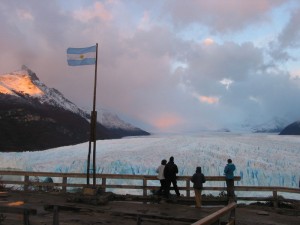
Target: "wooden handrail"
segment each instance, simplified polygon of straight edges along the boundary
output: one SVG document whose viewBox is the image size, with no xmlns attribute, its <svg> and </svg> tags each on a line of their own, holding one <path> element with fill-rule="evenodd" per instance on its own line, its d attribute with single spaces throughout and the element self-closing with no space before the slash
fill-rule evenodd
<svg viewBox="0 0 300 225">
<path fill-rule="evenodd" d="M 38 187 L 39 189 L 45 186 L 48 187 L 60 187 L 63 192 L 66 192 L 68 187 L 73 187 L 83 188 L 88 186 L 85 182 L 86 174 L 80 173 L 65 173 L 43 172 L 17 171 L 6 171 L 0 170 L 0 180 L 3 185 L 22 185 L 24 190 L 29 190 L 29 187 Z M 157 190 L 159 186 L 152 186 L 150 181 L 154 181 L 158 178 L 154 175 L 141 175 L 119 174 L 96 174 L 96 179 L 101 179 L 101 183 L 96 186 L 101 188 L 105 191 L 108 189 L 132 189 L 141 190 L 144 196 L 146 196 L 148 190 Z M 275 206 L 279 203 L 278 192 L 283 192 L 300 194 L 300 189 L 296 188 L 280 187 L 249 186 L 235 186 L 235 191 L 252 192 L 260 191 L 261 192 L 272 192 L 272 197 L 268 197 L 269 200 L 271 198 Z M 193 189 L 190 181 L 191 177 L 189 176 L 178 176 L 179 183 L 179 190 L 186 192 L 186 196 L 190 198 L 190 194 Z M 34 177 L 52 177 L 61 178 L 61 182 L 49 183 L 45 183 L 41 181 L 32 179 Z M 207 182 L 216 182 L 225 181 L 225 176 L 206 176 Z M 220 187 L 212 186 L 204 186 L 203 191 L 226 191 L 225 185 Z M 118 180 L 138 180 L 140 184 L 116 184 L 109 181 Z M 256 201 L 265 201 L 266 197 L 237 197 L 237 200 Z M 20 176 L 24 178 L 20 180 L 6 180 L 2 177 L 3 175 L 14 176 Z M 68 178 L 75 178 L 72 183 L 68 183 Z M 235 177 L 235 181 L 241 180 L 240 176 Z M 76 183 L 76 178 L 80 179 L 82 180 Z"/>
<path fill-rule="evenodd" d="M 12 171 L 0 170 L 0 176 L 3 175 L 15 175 L 26 176 L 24 175 L 31 176 L 52 177 L 59 177 L 86 178 L 86 174 L 82 173 L 65 173 L 45 172 L 41 172 L 21 171 Z M 96 174 L 96 178 L 100 178 L 121 179 L 140 179 L 153 180 L 157 180 L 157 176 L 155 175 L 142 175 L 122 174 Z M 225 181 L 225 177 L 223 176 L 206 176 L 206 180 L 209 181 Z M 178 176 L 177 180 L 190 180 L 192 176 Z M 241 180 L 241 176 L 235 176 L 234 180 L 236 181 L 240 181 Z"/>
<path fill-rule="evenodd" d="M 193 225 L 208 225 L 212 224 L 217 221 L 220 220 L 221 217 L 228 213 L 235 215 L 231 212 L 237 207 L 237 204 L 235 203 L 231 203 L 221 209 L 215 212 L 200 220 L 192 224 Z M 229 220 L 232 219 L 234 220 L 236 218 L 230 218 L 229 216 Z"/>
<path fill-rule="evenodd" d="M 296 193 L 300 193 L 300 189 L 286 187 L 272 186 L 273 187 L 265 186 L 236 186 L 235 189 L 237 191 L 274 191 L 283 192 Z"/>
</svg>

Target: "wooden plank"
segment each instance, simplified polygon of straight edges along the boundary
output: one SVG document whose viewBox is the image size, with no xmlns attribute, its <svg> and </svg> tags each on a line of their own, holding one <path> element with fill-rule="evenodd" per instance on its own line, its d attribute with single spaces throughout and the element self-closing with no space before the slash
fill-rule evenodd
<svg viewBox="0 0 300 225">
<path fill-rule="evenodd" d="M 235 203 L 230 203 L 230 204 L 219 210 L 200 220 L 192 224 L 193 225 L 208 225 L 213 223 L 219 220 L 221 217 L 237 207 L 237 204 Z"/>
<path fill-rule="evenodd" d="M 237 197 L 237 200 L 252 201 L 273 201 L 273 197 Z"/>
<path fill-rule="evenodd" d="M 26 211 L 31 215 L 35 215 L 37 214 L 37 210 L 33 208 L 31 208 L 24 206 L 14 206 L 0 205 L 0 212 L 3 213 L 9 213 L 22 214 Z"/>
<path fill-rule="evenodd" d="M 0 197 L 8 197 L 8 192 L 0 192 Z"/>
<path fill-rule="evenodd" d="M 71 204 L 73 205 L 69 204 L 60 205 L 54 204 L 56 205 L 49 204 L 48 205 L 44 205 L 44 210 L 49 211 L 56 211 L 54 210 L 63 211 L 72 211 L 77 212 L 81 210 L 83 209 L 80 207 L 75 206 L 77 205 Z"/>
<path fill-rule="evenodd" d="M 235 186 L 235 191 L 269 191 L 271 192 L 275 190 L 275 191 L 282 192 L 299 193 L 300 193 L 300 189 L 284 187 L 278 187 L 260 186 Z"/>
</svg>

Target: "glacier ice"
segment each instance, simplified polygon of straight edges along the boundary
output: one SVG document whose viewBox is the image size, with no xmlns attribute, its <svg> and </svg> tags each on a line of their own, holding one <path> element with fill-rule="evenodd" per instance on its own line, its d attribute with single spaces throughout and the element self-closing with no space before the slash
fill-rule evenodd
<svg viewBox="0 0 300 225">
<path fill-rule="evenodd" d="M 222 176 L 224 167 L 228 158 L 232 159 L 237 168 L 235 174 L 242 177 L 241 181 L 237 181 L 237 185 L 260 186 L 277 186 L 299 188 L 300 137 L 296 136 L 284 136 L 273 134 L 251 134 L 225 133 L 217 132 L 215 133 L 204 133 L 185 135 L 155 135 L 144 137 L 137 137 L 109 140 L 101 140 L 97 141 L 96 168 L 97 173 L 120 174 L 151 175 L 156 175 L 155 171 L 162 159 L 169 159 L 170 156 L 174 156 L 175 162 L 178 166 L 179 170 L 179 175 L 190 176 L 194 173 L 196 166 L 201 166 L 203 173 L 207 176 Z M 87 160 L 88 143 L 78 144 L 78 145 L 62 147 L 43 151 L 14 153 L 0 153 L 0 164 L 2 168 L 16 168 L 29 171 L 58 172 L 72 172 L 85 173 Z M 207 182 L 206 186 L 225 186 L 224 182 L 217 182 L 211 183 Z"/>
</svg>

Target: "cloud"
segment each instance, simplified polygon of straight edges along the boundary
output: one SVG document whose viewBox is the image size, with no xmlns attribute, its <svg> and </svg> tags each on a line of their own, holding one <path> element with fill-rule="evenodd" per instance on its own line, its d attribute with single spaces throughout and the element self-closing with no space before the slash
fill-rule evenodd
<svg viewBox="0 0 300 225">
<path fill-rule="evenodd" d="M 225 86 L 226 89 L 228 90 L 230 86 L 234 83 L 234 81 L 230 79 L 225 78 L 221 80 L 220 79 L 220 83 Z"/>
<path fill-rule="evenodd" d="M 210 104 L 215 104 L 219 102 L 219 98 L 218 97 L 204 96 L 199 96 L 199 100 L 202 102 Z"/>
<path fill-rule="evenodd" d="M 261 102 L 262 101 L 258 98 L 253 96 L 249 96 L 249 100 L 251 100 L 252 101 L 260 104 Z"/>
<path fill-rule="evenodd" d="M 211 104 L 215 104 L 219 102 L 219 97 L 207 96 L 200 95 L 196 93 L 193 93 L 192 95 L 201 102 L 204 103 Z"/>
<path fill-rule="evenodd" d="M 81 9 L 74 12 L 74 18 L 83 22 L 87 22 L 91 20 L 96 18 L 101 20 L 104 21 L 108 21 L 112 20 L 113 16 L 111 12 L 107 9 L 103 3 L 96 1 L 92 7 Z"/>
<path fill-rule="evenodd" d="M 205 96 L 218 96 L 223 91 L 221 89 L 226 81 L 229 88 L 231 80 L 237 82 L 248 79 L 251 74 L 254 73 L 261 68 L 264 63 L 263 58 L 263 52 L 261 49 L 257 48 L 251 43 L 237 44 L 230 42 L 226 42 L 223 45 L 215 44 L 211 46 L 196 45 L 198 46 L 191 45 L 185 58 L 188 65 L 183 76 L 185 84 L 191 88 L 191 89 L 200 93 Z M 219 81 L 223 80 L 223 84 Z M 228 80 L 224 80 L 225 77 Z"/>
<path fill-rule="evenodd" d="M 214 40 L 210 38 L 207 38 L 203 40 L 203 44 L 208 46 L 214 44 Z"/>
<path fill-rule="evenodd" d="M 290 52 L 289 50 L 293 50 L 300 47 L 300 27 L 299 23 L 300 17 L 300 10 L 299 5 L 297 8 L 292 11 L 290 18 L 287 23 L 285 27 L 283 29 L 279 34 L 277 39 L 270 42 L 269 47 L 270 45 L 270 50 L 269 52 L 271 56 L 275 61 L 279 61 L 286 62 L 290 60 L 296 61 L 297 57 L 293 56 Z M 298 61 L 299 59 L 299 54 L 298 56 Z"/>
<path fill-rule="evenodd" d="M 27 20 L 32 21 L 34 18 L 32 14 L 28 11 L 23 9 L 17 9 L 17 13 L 18 17 L 22 20 Z"/>
<path fill-rule="evenodd" d="M 291 71 L 290 77 L 292 78 L 290 79 L 300 79 L 300 69 L 296 70 Z"/>
<path fill-rule="evenodd" d="M 170 14 L 171 17 L 176 24 L 180 26 L 184 26 L 195 23 L 206 26 L 214 31 L 220 32 L 224 32 L 242 30 L 251 24 L 260 23 L 269 20 L 270 15 L 269 14 L 273 8 L 277 7 L 285 2 L 284 0 L 254 0 L 250 1 L 230 0 L 223 1 L 217 0 L 204 1 L 194 0 L 187 1 L 175 0 L 168 0 L 165 4 L 165 11 Z"/>
<path fill-rule="evenodd" d="M 141 19 L 137 27 L 139 28 L 137 29 L 145 30 L 149 30 L 152 25 L 151 24 L 150 13 L 147 11 L 145 11 L 142 18 Z"/>
<path fill-rule="evenodd" d="M 280 46 L 280 48 L 284 48 L 288 47 L 291 48 L 296 47 L 300 47 L 300 23 L 299 25 L 300 17 L 300 8 L 298 8 L 293 11 L 293 12 L 288 23 L 281 32 L 278 37 L 278 41 Z"/>
<path fill-rule="evenodd" d="M 97 108 L 106 108 L 124 116 L 135 125 L 149 128 L 152 131 L 180 131 L 199 130 L 206 128 L 230 127 L 233 123 L 241 123 L 250 117 L 253 123 L 263 122 L 275 115 L 295 119 L 300 109 L 296 101 L 300 93 L 296 67 L 290 72 L 283 60 L 275 60 L 275 54 L 266 56 L 270 47 L 266 44 L 258 47 L 253 41 L 236 41 L 235 36 L 260 35 L 259 32 L 248 34 L 245 28 L 268 20 L 272 10 L 281 5 L 283 1 L 270 1 L 266 0 L 256 1 L 216 1 L 165 1 L 160 3 L 145 1 L 132 2 L 114 1 L 69 1 L 51 1 L 43 2 L 28 0 L 30 1 L 6 1 L 0 3 L 1 37 L 0 73 L 10 72 L 19 69 L 22 64 L 28 65 L 47 86 L 56 88 L 72 101 L 87 111 L 91 111 L 94 71 L 94 66 L 68 67 L 66 60 L 66 48 L 71 47 L 87 47 L 99 42 L 98 67 Z M 280 34 L 276 43 L 278 58 L 286 57 L 288 61 L 291 56 L 289 50 L 298 48 L 298 11 L 293 11 L 290 20 Z M 189 25 L 196 24 L 202 28 L 195 39 L 182 38 L 178 32 L 186 32 L 185 35 L 195 34 Z"/>
<path fill-rule="evenodd" d="M 161 131 L 169 132 L 171 131 L 176 127 L 180 126 L 183 122 L 184 120 L 179 116 L 175 114 L 171 113 L 163 113 L 163 114 L 158 116 L 158 117 L 153 119 L 153 121 L 151 121 L 151 124 L 153 124 L 155 128 Z"/>
</svg>

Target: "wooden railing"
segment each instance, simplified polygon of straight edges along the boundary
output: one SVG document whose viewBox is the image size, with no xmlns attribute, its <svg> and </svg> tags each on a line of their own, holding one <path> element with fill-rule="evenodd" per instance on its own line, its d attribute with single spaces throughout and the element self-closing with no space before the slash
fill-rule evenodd
<svg viewBox="0 0 300 225">
<path fill-rule="evenodd" d="M 68 188 L 81 188 L 88 187 L 86 184 L 86 174 L 78 173 L 63 173 L 41 172 L 13 171 L 0 171 L 0 184 L 7 185 L 14 185 L 19 186 L 26 191 L 33 187 L 58 187 L 62 192 L 66 192 Z M 158 189 L 159 183 L 156 176 L 150 175 L 135 175 L 113 174 L 96 174 L 97 183 L 97 187 L 101 187 L 102 190 L 113 189 L 129 189 L 142 190 L 142 195 L 146 197 L 149 191 Z M 250 186 L 236 186 L 234 191 L 251 192 L 270 192 L 271 197 L 237 197 L 236 200 L 251 201 L 273 201 L 275 207 L 278 206 L 279 199 L 278 196 L 278 192 L 300 194 L 300 189 L 281 187 L 272 187 Z M 179 190 L 184 191 L 186 197 L 190 197 L 193 189 L 190 181 L 191 177 L 189 176 L 178 176 L 178 182 Z M 203 187 L 204 191 L 216 191 L 220 192 L 226 190 L 226 186 L 220 187 L 220 185 L 213 186 L 211 185 Z M 225 182 L 225 176 L 206 176 L 207 183 L 214 182 Z M 53 183 L 46 183 L 42 181 L 48 177 L 53 178 L 55 182 Z M 128 181 L 132 181 L 134 180 L 141 185 L 131 184 L 122 184 Z M 5 176 L 19 178 L 19 180 L 5 180 Z M 122 180 L 121 184 L 115 184 L 117 180 Z M 235 181 L 241 180 L 241 177 L 235 177 Z M 78 182 L 73 181 L 78 179 Z M 74 179 L 70 182 L 72 177 Z M 152 182 L 152 185 L 148 183 Z"/>
<path fill-rule="evenodd" d="M 6 185 L 21 185 L 25 191 L 29 189 L 29 187 L 41 187 L 45 186 L 60 187 L 64 193 L 67 191 L 67 187 L 75 188 L 78 187 L 82 188 L 89 186 L 85 184 L 86 182 L 86 174 L 78 173 L 64 173 L 42 172 L 14 171 L 0 171 L 0 181 Z M 96 178 L 99 183 L 101 179 L 101 183 L 96 185 L 104 190 L 104 191 L 109 188 L 114 189 L 134 189 L 143 190 L 143 196 L 147 196 L 147 190 L 157 190 L 159 186 L 155 185 L 149 185 L 149 181 L 157 181 L 157 176 L 151 175 L 137 175 L 115 174 L 96 174 Z M 190 198 L 190 191 L 194 189 L 191 187 L 190 176 L 178 176 L 178 182 L 182 182 L 185 186 L 179 185 L 179 190 L 182 190 L 186 192 L 186 196 Z M 225 181 L 225 176 L 206 176 L 207 182 L 216 182 Z M 113 184 L 113 180 L 120 180 L 127 181 L 134 180 L 138 181 L 143 185 L 123 184 Z M 62 182 L 48 183 L 42 182 L 46 177 L 56 178 L 60 178 Z M 204 190 L 211 190 L 220 191 L 225 190 L 225 187 L 205 187 Z M 71 178 L 80 179 L 81 182 L 77 183 L 67 181 Z M 5 180 L 2 176 L 8 176 L 12 177 L 19 178 L 19 180 L 14 179 Z M 242 178 L 238 177 L 235 177 L 235 181 L 238 181 Z"/>
<path fill-rule="evenodd" d="M 237 206 L 237 204 L 235 203 L 231 203 L 226 206 L 215 212 L 192 224 L 190 225 L 206 225 L 215 224 L 217 221 L 217 224 L 220 224 L 220 220 L 224 215 L 229 214 L 228 221 L 227 225 L 234 225 L 235 223 L 235 210 Z"/>
</svg>

